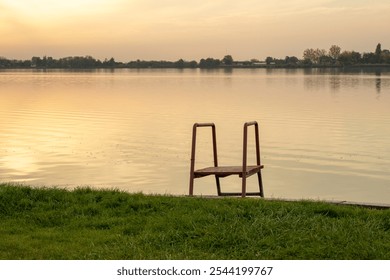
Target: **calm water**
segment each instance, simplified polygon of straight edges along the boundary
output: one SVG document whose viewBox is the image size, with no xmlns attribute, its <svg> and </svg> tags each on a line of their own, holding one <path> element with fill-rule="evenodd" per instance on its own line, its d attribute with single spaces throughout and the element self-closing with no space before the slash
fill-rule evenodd
<svg viewBox="0 0 390 280">
<path fill-rule="evenodd" d="M 257 120 L 259 124 L 265 193 L 267 197 L 334 199 L 353 201 L 390 203 L 390 72 L 360 71 L 348 72 L 317 70 L 296 70 L 234 69 L 233 71 L 173 70 L 128 70 L 77 72 L 55 71 L 0 71 L 0 182 L 18 182 L 36 185 L 69 187 L 84 186 L 119 188 L 132 192 L 186 194 L 188 190 L 191 138 L 193 122 L 216 122 L 220 165 L 240 165 L 242 156 L 242 128 L 245 121 Z M 199 130 L 197 167 L 204 167 L 212 164 L 211 132 L 205 128 Z M 195 180 L 195 194 L 215 194 L 214 179 L 207 177 Z M 223 191 L 239 191 L 241 182 L 237 176 L 222 179 Z M 249 191 L 256 188 L 256 179 L 253 175 L 248 182 Z M 254 151 L 249 149 L 249 159 L 254 161 Z"/>
</svg>

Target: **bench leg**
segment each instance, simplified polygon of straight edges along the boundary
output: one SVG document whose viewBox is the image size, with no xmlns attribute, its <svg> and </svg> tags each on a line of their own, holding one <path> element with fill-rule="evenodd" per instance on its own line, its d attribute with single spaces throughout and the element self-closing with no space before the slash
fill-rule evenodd
<svg viewBox="0 0 390 280">
<path fill-rule="evenodd" d="M 242 191 L 241 195 L 242 197 L 246 197 L 246 177 L 244 174 L 242 177 Z"/>
<path fill-rule="evenodd" d="M 263 190 L 262 175 L 260 170 L 259 172 L 257 172 L 259 188 L 260 193 L 260 197 L 263 197 L 264 199 L 264 192 Z M 242 197 L 246 197 L 246 176 L 242 176 L 242 190 L 241 195 Z"/>
<path fill-rule="evenodd" d="M 221 190 L 219 177 L 216 175 L 215 177 L 217 189 L 217 192 L 218 196 L 221 196 Z"/>
<path fill-rule="evenodd" d="M 264 194 L 263 187 L 262 178 L 261 171 L 260 171 L 257 173 L 259 186 L 260 196 L 264 198 Z"/>
<path fill-rule="evenodd" d="M 191 171 L 190 175 L 189 190 L 189 195 L 192 196 L 193 196 L 193 192 L 194 180 L 194 174 L 192 170 Z"/>
</svg>

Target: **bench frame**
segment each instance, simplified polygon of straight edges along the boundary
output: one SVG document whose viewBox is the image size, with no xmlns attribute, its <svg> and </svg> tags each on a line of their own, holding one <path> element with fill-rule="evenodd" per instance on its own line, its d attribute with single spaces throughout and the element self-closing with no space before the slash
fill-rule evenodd
<svg viewBox="0 0 390 280">
<path fill-rule="evenodd" d="M 194 183 L 194 179 L 206 176 L 213 175 L 215 176 L 218 196 L 257 196 L 264 197 L 261 170 L 265 167 L 261 165 L 260 156 L 259 127 L 257 122 L 253 121 L 244 123 L 243 136 L 243 160 L 241 166 L 218 166 L 216 135 L 216 128 L 214 123 L 195 123 L 193 126 L 192 139 L 191 162 L 190 172 L 189 195 L 193 197 Z M 211 127 L 212 129 L 213 152 L 214 162 L 214 166 L 201 169 L 195 170 L 195 158 L 197 127 Z M 242 179 L 242 188 L 241 192 L 222 192 L 219 179 L 231 175 L 239 175 Z M 248 126 L 253 126 L 255 127 L 256 165 L 247 166 L 247 154 Z M 259 192 L 246 192 L 246 178 L 257 173 L 259 188 Z"/>
</svg>

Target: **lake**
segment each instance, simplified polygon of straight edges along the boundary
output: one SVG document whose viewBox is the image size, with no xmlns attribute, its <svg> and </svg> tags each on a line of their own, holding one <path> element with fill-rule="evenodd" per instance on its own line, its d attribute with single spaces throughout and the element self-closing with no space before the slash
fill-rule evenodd
<svg viewBox="0 0 390 280">
<path fill-rule="evenodd" d="M 347 71 L 336 69 L 221 69 L 214 70 L 179 69 L 119 69 L 83 71 L 35 70 L 0 70 L 0 181 L 42 186 L 112 188 L 135 192 L 182 195 L 188 193 L 192 125 L 196 122 L 212 122 L 216 123 L 219 160 L 220 165 L 239 165 L 242 161 L 243 122 L 257 120 L 260 126 L 261 159 L 265 167 L 262 171 L 265 197 L 284 198 L 332 199 L 365 202 L 390 203 L 390 70 L 371 69 Z M 196 167 L 212 166 L 211 131 L 207 128 L 199 128 Z M 195 179 L 195 194 L 214 195 L 216 191 L 213 177 Z M 222 191 L 240 191 L 241 182 L 237 175 L 221 179 Z M 254 162 L 254 142 L 253 131 L 249 130 L 249 163 Z M 248 179 L 248 191 L 256 190 L 256 175 Z"/>
</svg>

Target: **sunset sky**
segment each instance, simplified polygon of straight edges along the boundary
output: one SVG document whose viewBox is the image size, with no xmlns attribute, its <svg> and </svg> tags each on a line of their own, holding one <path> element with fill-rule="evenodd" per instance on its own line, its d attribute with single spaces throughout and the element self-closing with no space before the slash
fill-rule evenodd
<svg viewBox="0 0 390 280">
<path fill-rule="evenodd" d="M 183 0 L 9 0 L 0 0 L 0 56 L 18 59 L 29 59 L 33 56 L 51 56 L 55 58 L 80 55 L 90 55 L 99 59 L 114 57 L 118 61 L 126 62 L 134 59 L 157 60 L 177 60 L 181 58 L 188 60 L 211 57 L 220 58 L 229 53 L 237 60 L 257 58 L 263 60 L 268 56 L 276 57 L 295 56 L 301 59 L 304 48 L 323 48 L 327 50 L 334 44 L 338 45 L 344 50 L 353 50 L 361 52 L 374 51 L 377 44 L 381 43 L 383 49 L 390 49 L 390 0 L 309 0 L 199 0 L 195 1 Z"/>
</svg>

